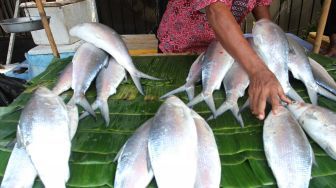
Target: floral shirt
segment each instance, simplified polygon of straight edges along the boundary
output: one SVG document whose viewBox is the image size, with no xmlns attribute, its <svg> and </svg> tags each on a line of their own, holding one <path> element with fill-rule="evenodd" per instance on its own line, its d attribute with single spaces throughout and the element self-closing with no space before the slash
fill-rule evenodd
<svg viewBox="0 0 336 188">
<path fill-rule="evenodd" d="M 214 33 L 207 21 L 206 16 L 201 10 L 212 3 L 219 1 L 225 3 L 231 10 L 238 23 L 241 23 L 245 16 L 257 6 L 266 6 L 271 4 L 272 0 L 169 0 L 166 10 L 161 21 L 157 36 L 160 42 L 159 47 L 161 51 L 165 53 L 170 52 L 194 52 L 198 53 L 204 51 L 208 45 L 215 37 Z"/>
</svg>

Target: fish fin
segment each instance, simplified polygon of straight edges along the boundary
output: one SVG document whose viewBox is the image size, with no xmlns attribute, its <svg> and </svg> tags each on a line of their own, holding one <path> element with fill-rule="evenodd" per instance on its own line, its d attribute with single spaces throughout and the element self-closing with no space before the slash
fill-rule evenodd
<svg viewBox="0 0 336 188">
<path fill-rule="evenodd" d="M 76 97 L 75 102 L 82 107 L 88 112 L 96 119 L 96 116 L 94 111 L 91 107 L 91 106 L 87 100 L 85 96 L 85 95 L 82 94 L 78 97 Z"/>
<path fill-rule="evenodd" d="M 240 109 L 239 108 L 238 114 L 241 114 L 246 108 L 250 106 L 250 103 L 248 98 Z"/>
<path fill-rule="evenodd" d="M 103 117 L 104 118 L 106 127 L 108 127 L 110 122 L 109 111 L 109 107 L 107 101 L 99 100 L 97 100 L 97 103 L 98 107 L 100 110 Z"/>
<path fill-rule="evenodd" d="M 199 103 L 204 100 L 203 94 L 202 93 L 198 95 L 190 101 L 187 105 L 189 107 L 193 106 Z"/>
<path fill-rule="evenodd" d="M 88 116 L 89 115 L 91 115 L 86 111 L 85 111 L 80 115 L 79 120 L 80 120 Z M 93 102 L 91 106 L 94 111 L 98 108 L 97 100 Z"/>
<path fill-rule="evenodd" d="M 74 105 L 70 104 L 72 105 L 67 105 L 67 109 L 69 118 L 69 126 L 70 134 L 70 138 L 71 140 L 74 136 L 77 130 L 79 118 L 78 117 L 78 109 L 76 105 Z"/>
<path fill-rule="evenodd" d="M 114 162 L 118 161 L 120 157 L 121 157 L 124 150 L 126 146 L 127 142 L 126 140 L 126 142 L 118 152 L 114 159 L 113 158 L 113 162 Z"/>
<path fill-rule="evenodd" d="M 215 115 L 210 115 L 212 116 L 208 117 L 206 121 L 209 121 L 215 119 L 214 116 Z"/>
<path fill-rule="evenodd" d="M 329 99 L 336 101 L 336 96 L 327 90 L 320 86 L 318 86 L 318 93 Z"/>
<path fill-rule="evenodd" d="M 336 160 L 336 151 L 329 146 L 324 149 L 327 154 L 332 158 L 335 160 Z"/>
<path fill-rule="evenodd" d="M 234 116 L 239 123 L 242 128 L 244 128 L 244 122 L 240 113 L 239 112 L 239 108 L 237 103 L 235 104 L 233 104 L 231 109 L 230 107 L 230 109 L 231 111 Z"/>
<path fill-rule="evenodd" d="M 216 117 L 216 109 L 213 96 L 211 95 L 213 94 L 209 94 L 209 95 L 204 96 L 204 100 L 210 109 L 214 116 L 215 119 Z"/>
<path fill-rule="evenodd" d="M 185 85 L 182 86 L 176 89 L 171 91 L 160 97 L 160 99 L 163 99 L 170 96 L 175 94 L 178 93 L 185 91 L 186 87 L 185 89 Z"/>
<path fill-rule="evenodd" d="M 109 59 L 114 57 L 107 56 L 104 61 L 103 63 L 103 67 L 106 69 L 108 67 L 109 63 Z"/>
<path fill-rule="evenodd" d="M 317 98 L 318 98 L 317 94 L 315 90 L 308 86 L 306 86 L 309 97 L 312 104 L 316 105 L 317 103 Z"/>
<path fill-rule="evenodd" d="M 144 95 L 144 92 L 142 86 L 140 82 L 140 78 L 136 75 L 130 74 L 131 77 L 133 81 L 139 92 L 143 95 Z"/>
<path fill-rule="evenodd" d="M 304 101 L 298 93 L 291 87 L 289 91 L 287 93 L 288 96 L 294 100 L 300 102 L 304 102 Z"/>
<path fill-rule="evenodd" d="M 150 172 L 152 171 L 151 163 L 149 154 L 149 150 L 147 148 L 146 153 L 146 159 L 147 167 L 147 171 Z"/>
<path fill-rule="evenodd" d="M 194 97 L 195 91 L 195 86 L 193 85 L 189 86 L 191 87 L 186 88 L 187 95 L 190 102 Z"/>
</svg>

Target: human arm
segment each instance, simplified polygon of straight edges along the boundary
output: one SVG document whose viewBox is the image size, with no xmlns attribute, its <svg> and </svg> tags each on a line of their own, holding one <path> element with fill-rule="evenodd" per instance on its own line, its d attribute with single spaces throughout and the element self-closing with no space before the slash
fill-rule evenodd
<svg viewBox="0 0 336 188">
<path fill-rule="evenodd" d="M 265 115 L 266 99 L 271 101 L 273 112 L 276 112 L 277 108 L 280 104 L 279 98 L 287 103 L 291 101 L 286 97 L 280 84 L 276 78 L 250 46 L 244 37 L 239 25 L 236 21 L 229 8 L 223 2 L 215 2 L 206 7 L 206 13 L 208 21 L 215 33 L 217 38 L 223 47 L 225 49 L 236 59 L 245 70 L 249 76 L 250 81 L 249 92 L 250 107 L 253 114 L 257 116 L 258 119 L 264 119 Z"/>
</svg>

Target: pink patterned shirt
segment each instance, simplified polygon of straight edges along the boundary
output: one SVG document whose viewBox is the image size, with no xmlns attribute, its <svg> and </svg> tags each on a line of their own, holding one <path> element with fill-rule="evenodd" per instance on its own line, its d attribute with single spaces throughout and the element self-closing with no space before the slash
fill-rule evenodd
<svg viewBox="0 0 336 188">
<path fill-rule="evenodd" d="M 159 47 L 161 51 L 166 53 L 169 52 L 194 52 L 198 53 L 204 51 L 210 43 L 215 37 L 214 33 L 207 21 L 205 14 L 199 11 L 212 3 L 219 1 L 225 3 L 231 10 L 238 23 L 241 23 L 245 16 L 257 6 L 266 6 L 271 4 L 272 0 L 169 0 L 166 10 L 161 21 L 157 36 L 160 42 Z"/>
</svg>

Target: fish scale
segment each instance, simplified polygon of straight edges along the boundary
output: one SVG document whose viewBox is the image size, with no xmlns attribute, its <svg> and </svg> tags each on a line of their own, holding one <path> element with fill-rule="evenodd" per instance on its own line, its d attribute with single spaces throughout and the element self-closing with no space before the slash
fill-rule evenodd
<svg viewBox="0 0 336 188">
<path fill-rule="evenodd" d="M 308 187 L 311 176 L 311 171 L 314 157 L 313 152 L 308 140 L 305 135 L 299 124 L 287 109 L 281 106 L 276 116 L 271 112 L 270 112 L 264 123 L 263 130 L 263 137 L 264 149 L 267 161 L 275 177 L 279 188 L 297 187 L 300 188 Z"/>
</svg>

